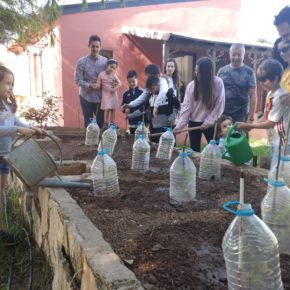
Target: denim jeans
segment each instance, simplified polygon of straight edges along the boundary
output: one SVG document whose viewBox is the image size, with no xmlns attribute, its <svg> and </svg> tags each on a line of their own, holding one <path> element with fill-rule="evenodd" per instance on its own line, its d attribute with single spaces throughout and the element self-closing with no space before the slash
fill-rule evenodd
<svg viewBox="0 0 290 290">
<path fill-rule="evenodd" d="M 101 128 L 103 127 L 104 119 L 104 111 L 100 109 L 100 103 L 97 103 L 89 102 L 82 97 L 80 95 L 80 104 L 82 109 L 84 120 L 84 127 L 86 128 L 91 121 L 95 114 L 98 126 Z"/>
</svg>

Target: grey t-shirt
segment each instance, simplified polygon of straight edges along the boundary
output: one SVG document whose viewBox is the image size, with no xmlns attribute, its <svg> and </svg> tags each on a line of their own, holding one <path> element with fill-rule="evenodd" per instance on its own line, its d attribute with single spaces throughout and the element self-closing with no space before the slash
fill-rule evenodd
<svg viewBox="0 0 290 290">
<path fill-rule="evenodd" d="M 223 80 L 225 89 L 225 107 L 224 114 L 231 116 L 236 114 L 240 110 L 246 106 L 248 106 L 249 98 L 249 90 L 256 87 L 256 80 L 255 73 L 253 69 L 246 65 L 236 68 L 231 68 L 230 64 L 223 67 L 218 71 L 217 75 Z"/>
</svg>

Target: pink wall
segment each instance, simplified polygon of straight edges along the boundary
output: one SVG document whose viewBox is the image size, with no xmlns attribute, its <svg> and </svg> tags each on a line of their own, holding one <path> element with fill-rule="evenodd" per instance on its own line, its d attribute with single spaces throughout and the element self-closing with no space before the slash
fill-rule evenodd
<svg viewBox="0 0 290 290">
<path fill-rule="evenodd" d="M 197 37 L 203 36 L 232 39 L 238 39 L 239 13 L 240 9 L 240 0 L 212 0 L 210 1 L 198 1 L 179 3 L 104 10 L 66 15 L 61 17 L 59 23 L 61 39 L 62 67 L 62 81 L 64 104 L 64 126 L 79 127 L 78 114 L 82 116 L 79 104 L 78 89 L 74 82 L 74 66 L 79 58 L 88 53 L 87 45 L 89 36 L 93 34 L 99 35 L 102 40 L 102 48 L 108 50 L 112 50 L 115 58 L 119 61 L 118 75 L 119 75 L 123 85 L 119 90 L 119 96 L 121 100 L 122 93 L 126 88 L 126 74 L 128 70 L 135 69 L 140 75 L 140 84 L 144 86 L 144 78 L 143 74 L 144 68 L 148 63 L 153 62 L 161 65 L 162 59 L 162 41 L 143 41 L 144 45 L 142 51 L 135 47 L 132 43 L 121 31 L 123 26 L 141 27 L 146 28 L 163 30 L 193 35 Z M 118 110 L 117 115 L 117 121 L 120 126 L 124 126 L 123 116 Z M 83 122 L 81 118 L 81 127 Z"/>
</svg>

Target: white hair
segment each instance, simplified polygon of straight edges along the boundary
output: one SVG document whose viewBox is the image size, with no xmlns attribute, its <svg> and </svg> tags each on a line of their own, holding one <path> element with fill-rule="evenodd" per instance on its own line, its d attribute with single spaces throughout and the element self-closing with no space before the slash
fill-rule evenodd
<svg viewBox="0 0 290 290">
<path fill-rule="evenodd" d="M 238 49 L 243 51 L 244 54 L 245 52 L 245 48 L 244 44 L 240 43 L 236 43 L 232 44 L 230 48 L 230 52 L 234 49 Z"/>
</svg>

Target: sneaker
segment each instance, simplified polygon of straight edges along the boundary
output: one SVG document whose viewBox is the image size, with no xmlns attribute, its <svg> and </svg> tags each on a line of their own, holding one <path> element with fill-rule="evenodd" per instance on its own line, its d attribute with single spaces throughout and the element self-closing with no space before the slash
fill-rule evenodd
<svg viewBox="0 0 290 290">
<path fill-rule="evenodd" d="M 13 246 L 17 243 L 16 242 L 13 236 L 2 230 L 0 230 L 0 244 L 6 246 Z"/>
</svg>

